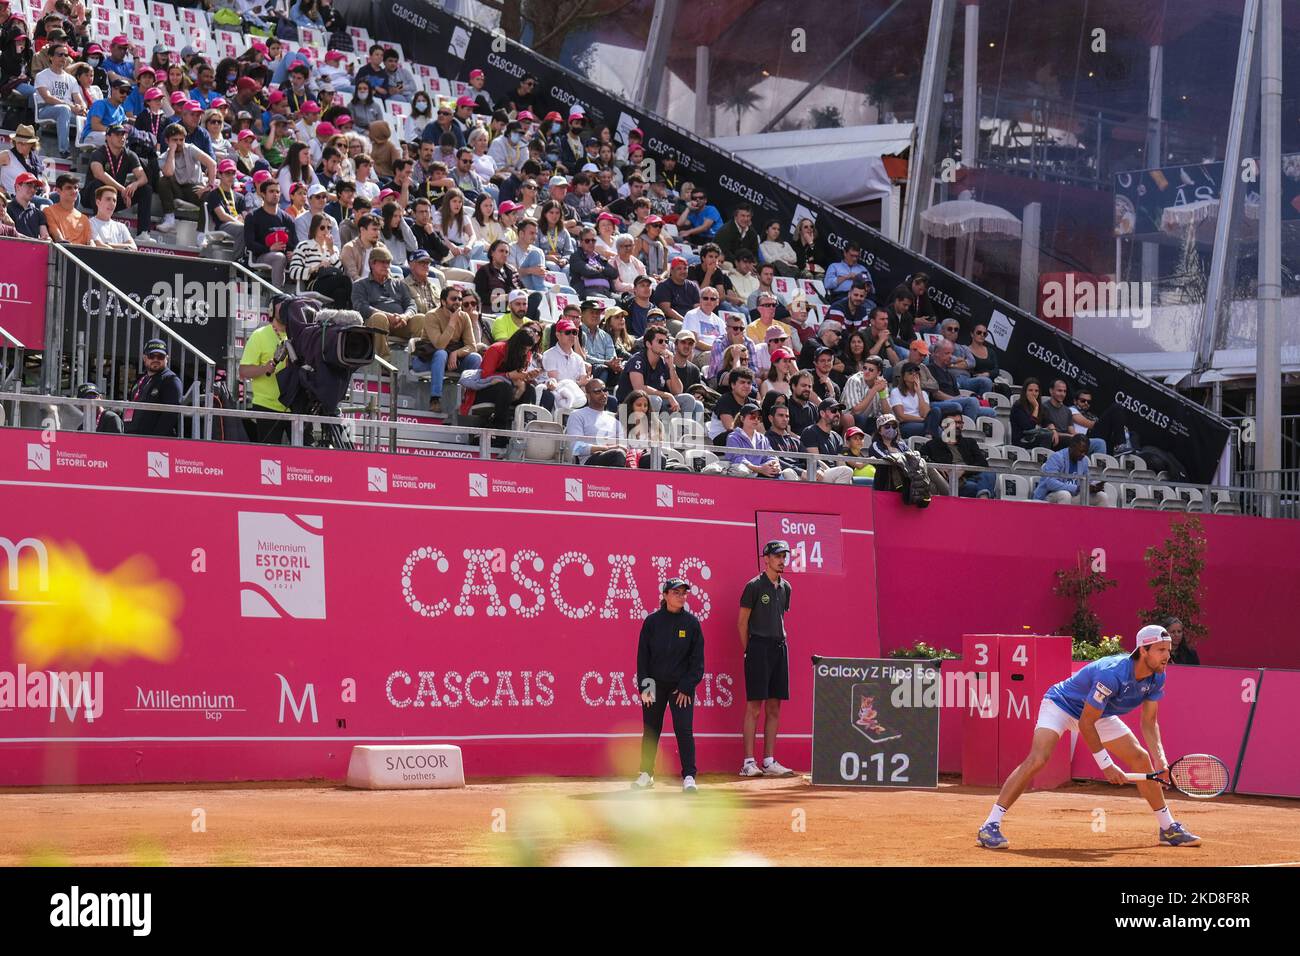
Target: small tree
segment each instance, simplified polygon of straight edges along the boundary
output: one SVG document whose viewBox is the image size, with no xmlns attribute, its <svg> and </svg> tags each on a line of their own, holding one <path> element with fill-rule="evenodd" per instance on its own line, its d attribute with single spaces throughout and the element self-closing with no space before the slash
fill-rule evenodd
<svg viewBox="0 0 1300 956">
<path fill-rule="evenodd" d="M 809 110 L 813 129 L 838 128 L 843 127 L 843 117 L 840 109 L 832 104 L 825 107 Z"/>
<path fill-rule="evenodd" d="M 1144 623 L 1161 623 L 1170 615 L 1178 618 L 1183 622 L 1184 638 L 1192 646 L 1209 635 L 1202 620 L 1200 575 L 1205 565 L 1204 557 L 1206 541 L 1199 516 L 1189 515 L 1172 521 L 1169 535 L 1162 546 L 1151 546 L 1144 552 L 1144 560 L 1151 575 L 1149 580 L 1154 606 L 1139 613 Z"/>
<path fill-rule="evenodd" d="M 1101 621 L 1089 605 L 1093 596 L 1115 586 L 1116 582 L 1107 576 L 1088 555 L 1080 550 L 1075 567 L 1055 571 L 1057 582 L 1053 589 L 1055 595 L 1073 603 L 1073 611 L 1069 620 L 1063 627 L 1063 631 L 1071 635 L 1076 643 L 1097 644 L 1101 637 Z"/>
</svg>

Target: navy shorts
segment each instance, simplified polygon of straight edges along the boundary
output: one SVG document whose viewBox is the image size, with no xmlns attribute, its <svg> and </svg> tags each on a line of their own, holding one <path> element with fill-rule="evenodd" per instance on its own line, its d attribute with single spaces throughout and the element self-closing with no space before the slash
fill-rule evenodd
<svg viewBox="0 0 1300 956">
<path fill-rule="evenodd" d="M 746 699 L 750 701 L 772 699 L 789 700 L 789 680 L 788 647 L 786 643 L 750 638 L 745 655 L 745 669 Z"/>
</svg>

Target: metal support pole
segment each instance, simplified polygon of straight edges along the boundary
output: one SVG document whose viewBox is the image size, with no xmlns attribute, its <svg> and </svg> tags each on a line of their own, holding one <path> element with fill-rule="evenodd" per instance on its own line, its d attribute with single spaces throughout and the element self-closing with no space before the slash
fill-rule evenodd
<svg viewBox="0 0 1300 956">
<path fill-rule="evenodd" d="M 1157 44 L 1150 46 L 1148 80 L 1148 132 L 1146 144 L 1146 165 L 1151 168 L 1162 166 L 1163 154 L 1162 117 L 1163 89 L 1163 45 Z M 1141 251 L 1142 281 L 1154 284 L 1159 275 L 1159 245 L 1155 243 L 1143 243 Z"/>
<path fill-rule="evenodd" d="M 667 56 L 676 22 L 680 0 L 656 0 L 645 51 L 640 66 L 632 99 L 644 109 L 653 111 L 658 107 L 662 82 L 664 77 Z"/>
<path fill-rule="evenodd" d="M 1237 191 L 1239 186 L 1243 144 L 1244 125 L 1258 24 L 1260 0 L 1245 0 L 1226 146 L 1224 156 L 1224 174 L 1220 192 L 1219 216 L 1216 223 L 1214 243 L 1194 368 L 1200 370 L 1208 367 L 1214 352 L 1220 318 L 1226 312 L 1225 291 L 1225 277 L 1230 247 L 1231 228 L 1237 209 Z"/>
<path fill-rule="evenodd" d="M 696 46 L 694 117 L 695 121 L 694 130 L 698 136 L 710 137 L 714 134 L 709 122 L 711 115 L 708 102 L 710 73 L 708 46 Z"/>
<path fill-rule="evenodd" d="M 979 125 L 978 81 L 979 21 L 980 8 L 978 2 L 968 2 L 965 8 L 962 109 L 962 140 L 961 163 L 965 169 L 975 169 L 978 163 Z"/>
<path fill-rule="evenodd" d="M 1019 289 L 1019 306 L 1031 314 L 1037 314 L 1037 304 L 1041 231 L 1041 203 L 1036 202 L 1025 205 L 1022 215 L 1022 228 L 1020 258 Z"/>
<path fill-rule="evenodd" d="M 903 4 L 904 0 L 896 0 L 830 62 L 815 79 L 809 82 L 789 103 L 774 115 L 759 132 L 771 132 L 788 113 L 815 89 L 819 88 L 828 75 L 882 23 L 899 7 Z M 930 50 L 927 45 L 927 57 Z"/>
<path fill-rule="evenodd" d="M 931 0 L 931 13 L 918 96 L 914 143 L 909 162 L 908 188 L 902 226 L 901 243 L 912 250 L 920 240 L 920 214 L 929 204 L 942 110 L 942 97 L 951 44 L 956 0 Z"/>
<path fill-rule="evenodd" d="M 1256 340 L 1257 469 L 1276 472 L 1282 468 L 1281 457 L 1281 204 L 1282 27 L 1281 0 L 1263 0 L 1261 34 L 1261 90 L 1260 94 L 1261 142 L 1260 170 L 1261 180 L 1258 292 L 1258 324 Z M 1264 500 L 1265 514 L 1270 517 L 1277 516 L 1278 500 L 1271 496 Z M 1231 170 L 1225 167 L 1225 180 Z"/>
</svg>

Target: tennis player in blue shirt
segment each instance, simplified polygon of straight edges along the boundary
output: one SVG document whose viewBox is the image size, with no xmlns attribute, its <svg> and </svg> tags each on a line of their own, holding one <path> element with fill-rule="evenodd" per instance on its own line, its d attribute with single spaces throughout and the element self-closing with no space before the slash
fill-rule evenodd
<svg viewBox="0 0 1300 956">
<path fill-rule="evenodd" d="M 1146 625 L 1138 633 L 1133 654 L 1109 656 L 1090 663 L 1072 676 L 1050 687 L 1041 704 L 1029 755 L 1006 780 L 986 821 L 978 833 L 978 845 L 996 850 L 1010 846 L 999 826 L 1004 815 L 1048 761 L 1065 731 L 1077 731 L 1110 784 L 1126 784 L 1124 772 L 1112 761 L 1112 755 L 1135 772 L 1154 773 L 1168 768 L 1157 720 L 1158 702 L 1163 695 L 1172 642 L 1168 631 L 1160 625 Z M 1201 840 L 1172 819 L 1159 781 L 1149 780 L 1136 784 L 1158 818 L 1160 846 L 1199 846 Z M 1142 735 L 1151 753 L 1144 749 L 1119 717 L 1141 706 Z"/>
</svg>

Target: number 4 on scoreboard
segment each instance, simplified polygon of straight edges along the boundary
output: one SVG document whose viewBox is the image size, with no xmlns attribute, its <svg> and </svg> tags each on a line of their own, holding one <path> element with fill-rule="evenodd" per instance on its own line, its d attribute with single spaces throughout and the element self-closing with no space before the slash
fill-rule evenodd
<svg viewBox="0 0 1300 956">
<path fill-rule="evenodd" d="M 800 540 L 794 543 L 789 570 L 793 573 L 807 572 L 812 566 L 820 571 L 823 567 L 822 545 L 820 541 L 814 541 L 810 550 L 805 541 Z"/>
</svg>

